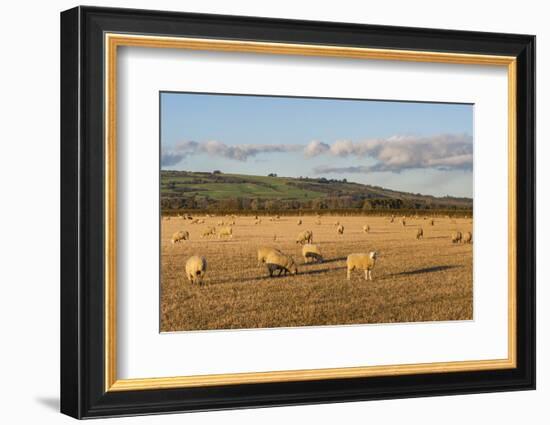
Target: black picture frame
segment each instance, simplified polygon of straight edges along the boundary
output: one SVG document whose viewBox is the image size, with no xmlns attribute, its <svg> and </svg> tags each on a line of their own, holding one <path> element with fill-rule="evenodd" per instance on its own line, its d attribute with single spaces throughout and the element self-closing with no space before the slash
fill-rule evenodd
<svg viewBox="0 0 550 425">
<path fill-rule="evenodd" d="M 230 16 L 89 7 L 78 7 L 61 12 L 61 412 L 76 418 L 82 418 L 306 404 L 535 389 L 535 36 L 527 35 L 458 31 Z M 517 367 L 512 369 L 288 382 L 132 391 L 106 392 L 104 382 L 104 269 L 104 179 L 105 173 L 103 137 L 104 133 L 104 32 L 131 33 L 287 43 L 302 43 L 339 46 L 516 56 L 517 63 Z"/>
</svg>

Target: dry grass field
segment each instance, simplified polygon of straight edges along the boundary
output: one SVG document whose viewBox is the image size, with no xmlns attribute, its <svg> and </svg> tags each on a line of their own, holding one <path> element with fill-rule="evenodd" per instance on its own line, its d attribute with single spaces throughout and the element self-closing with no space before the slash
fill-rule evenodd
<svg viewBox="0 0 550 425">
<path fill-rule="evenodd" d="M 427 321 L 468 320 L 473 318 L 473 281 L 472 244 L 451 243 L 451 233 L 456 230 L 472 232 L 472 221 L 468 218 L 435 218 L 435 226 L 430 226 L 430 218 L 407 218 L 405 228 L 398 217 L 392 224 L 387 216 L 322 216 L 318 225 L 315 215 L 298 217 L 282 216 L 278 221 L 270 221 L 268 217 L 260 217 L 263 223 L 256 225 L 253 216 L 236 216 L 232 239 L 200 238 L 204 231 L 227 217 L 193 217 L 205 219 L 203 224 L 194 224 L 182 218 L 163 219 L 161 249 L 161 331 L 261 328 Z M 298 265 L 298 275 L 269 278 L 266 266 L 258 264 L 256 249 L 261 246 L 273 246 L 292 256 Z M 363 271 L 353 271 L 351 280 L 346 280 L 346 255 L 356 252 L 368 252 L 373 250 L 379 254 L 373 274 L 373 281 L 365 281 Z M 325 261 L 318 264 L 305 264 L 301 254 L 301 246 L 296 243 L 297 233 L 307 229 L 313 230 L 313 242 L 320 247 Z M 191 285 L 185 275 L 185 261 L 194 254 L 205 256 L 208 266 L 203 286 Z M 170 238 L 177 230 L 187 230 L 190 234 L 189 240 L 172 245 Z M 344 235 L 336 234 L 336 220 L 345 226 Z M 418 227 L 423 227 L 424 239 L 416 240 L 416 234 Z M 367 223 L 371 232 L 364 233 L 362 227 Z M 303 225 L 296 225 L 299 218 L 303 220 Z"/>
</svg>

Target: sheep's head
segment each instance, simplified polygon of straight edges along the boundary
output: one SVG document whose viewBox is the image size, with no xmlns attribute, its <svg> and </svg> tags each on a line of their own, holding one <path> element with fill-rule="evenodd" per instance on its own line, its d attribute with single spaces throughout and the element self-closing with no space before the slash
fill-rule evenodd
<svg viewBox="0 0 550 425">
<path fill-rule="evenodd" d="M 375 251 L 371 252 L 370 253 L 370 258 L 374 260 L 376 260 L 378 257 L 378 253 Z"/>
</svg>

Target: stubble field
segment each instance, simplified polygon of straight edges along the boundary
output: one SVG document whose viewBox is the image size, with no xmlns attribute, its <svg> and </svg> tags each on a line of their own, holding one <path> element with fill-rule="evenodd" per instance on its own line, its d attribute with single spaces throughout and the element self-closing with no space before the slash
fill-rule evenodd
<svg viewBox="0 0 550 425">
<path fill-rule="evenodd" d="M 469 320 L 473 319 L 473 244 L 452 244 L 450 235 L 455 231 L 472 231 L 472 221 L 468 218 L 436 218 L 432 227 L 429 218 L 408 218 L 404 227 L 397 217 L 392 224 L 387 216 L 322 216 L 318 225 L 316 216 L 283 216 L 275 222 L 261 216 L 262 224 L 256 224 L 253 216 L 236 216 L 232 239 L 201 238 L 202 233 L 222 220 L 229 221 L 227 217 L 202 217 L 204 224 L 194 224 L 182 218 L 163 219 L 161 226 L 161 331 L 261 328 L 428 321 Z M 298 274 L 269 278 L 266 266 L 258 264 L 257 249 L 262 246 L 274 247 L 293 257 L 298 266 Z M 349 253 L 375 251 L 379 254 L 373 274 L 373 281 L 366 281 L 362 271 L 353 271 L 351 280 L 346 280 L 346 258 Z M 296 237 L 299 232 L 308 229 L 313 231 L 313 243 L 319 246 L 325 262 L 305 264 Z M 185 262 L 192 255 L 205 256 L 208 266 L 203 286 L 192 285 L 185 276 Z M 170 243 L 171 237 L 177 230 L 188 230 L 191 239 L 175 244 Z M 344 235 L 338 235 L 334 224 L 337 220 L 344 225 Z M 416 234 L 418 227 L 423 227 L 424 239 L 416 240 Z M 367 223 L 371 232 L 365 233 L 361 227 Z M 302 225 L 297 225 L 298 218 L 302 220 Z"/>
</svg>

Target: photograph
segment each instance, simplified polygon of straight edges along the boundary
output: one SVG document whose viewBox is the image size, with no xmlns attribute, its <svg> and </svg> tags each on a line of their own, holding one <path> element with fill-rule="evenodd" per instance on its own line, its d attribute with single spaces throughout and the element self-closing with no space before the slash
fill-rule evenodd
<svg viewBox="0 0 550 425">
<path fill-rule="evenodd" d="M 159 93 L 160 205 L 160 331 L 165 332 L 454 321 L 473 320 L 473 260 L 474 226 L 473 218 L 474 104 L 423 102 L 411 100 L 355 99 L 163 91 Z"/>
</svg>

